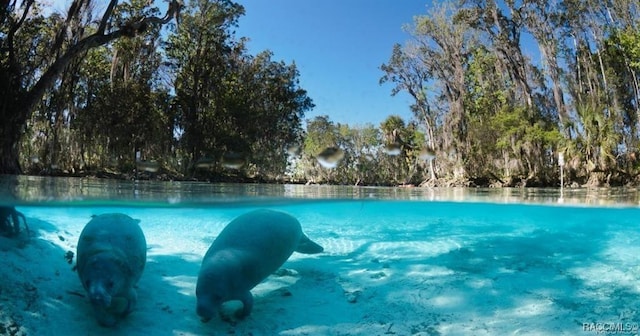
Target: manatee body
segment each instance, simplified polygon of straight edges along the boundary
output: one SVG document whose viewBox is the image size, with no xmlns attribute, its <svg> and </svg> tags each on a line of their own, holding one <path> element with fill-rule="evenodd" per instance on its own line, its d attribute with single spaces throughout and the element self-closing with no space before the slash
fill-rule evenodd
<svg viewBox="0 0 640 336">
<path fill-rule="evenodd" d="M 99 323 L 104 326 L 112 326 L 131 312 L 137 301 L 137 296 L 134 287 L 138 281 L 145 267 L 147 250 L 145 237 L 138 221 L 124 214 L 113 213 L 95 216 L 82 230 L 77 247 L 77 271 L 82 284 L 87 293 Z"/>
<path fill-rule="evenodd" d="M 253 298 L 250 290 L 275 271 L 287 260 L 294 251 L 307 254 L 319 253 L 323 251 L 322 247 L 309 239 L 302 231 L 300 224 L 295 218 L 283 212 L 268 210 L 257 210 L 239 216 L 228 224 L 214 241 L 204 256 L 198 278 L 196 290 L 197 302 L 197 314 L 201 317 L 203 322 L 210 320 L 219 309 L 222 303 L 232 300 L 241 300 L 244 308 L 236 314 L 241 318 L 250 314 L 253 304 Z"/>
</svg>

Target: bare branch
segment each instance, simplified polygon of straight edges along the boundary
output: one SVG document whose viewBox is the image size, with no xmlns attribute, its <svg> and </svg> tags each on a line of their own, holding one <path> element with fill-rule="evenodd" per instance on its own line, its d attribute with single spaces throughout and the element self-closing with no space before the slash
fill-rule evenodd
<svg viewBox="0 0 640 336">
<path fill-rule="evenodd" d="M 107 8 L 104 13 L 97 31 L 98 34 L 104 34 L 107 24 L 112 15 L 114 9 L 118 2 L 117 0 L 111 0 Z"/>
<path fill-rule="evenodd" d="M 26 100 L 28 107 L 28 111 L 32 111 L 45 93 L 54 83 L 57 78 L 74 58 L 92 48 L 106 44 L 123 36 L 132 37 L 139 33 L 144 31 L 151 24 L 165 24 L 169 22 L 174 18 L 177 18 L 181 5 L 178 0 L 172 0 L 164 17 L 147 17 L 135 22 L 131 22 L 122 26 L 117 30 L 107 34 L 104 34 L 108 20 L 113 12 L 113 7 L 117 4 L 117 0 L 112 0 L 104 14 L 100 26 L 97 32 L 81 40 L 70 48 L 59 58 L 55 61 L 52 65 L 42 76 L 34 86 Z"/>
<path fill-rule="evenodd" d="M 21 27 L 26 19 L 31 8 L 35 0 L 27 0 L 29 1 L 25 1 L 22 5 L 22 7 L 24 7 L 23 13 L 19 21 L 9 33 L 11 36 L 15 34 L 17 30 Z"/>
<path fill-rule="evenodd" d="M 169 22 L 175 18 L 178 23 L 180 12 L 182 5 L 179 0 L 171 0 L 166 13 L 164 17 L 162 18 L 153 17 L 149 19 L 148 23 L 154 23 L 165 24 Z"/>
</svg>

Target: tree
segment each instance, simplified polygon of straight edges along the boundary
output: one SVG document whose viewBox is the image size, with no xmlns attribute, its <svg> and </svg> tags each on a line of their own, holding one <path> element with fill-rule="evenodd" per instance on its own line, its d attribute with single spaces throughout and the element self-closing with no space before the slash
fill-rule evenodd
<svg viewBox="0 0 640 336">
<path fill-rule="evenodd" d="M 0 86 L 4 93 L 0 98 L 0 120 L 4 120 L 0 128 L 0 174 L 16 174 L 21 172 L 19 161 L 19 144 L 26 122 L 49 89 L 53 86 L 70 63 L 91 49 L 123 37 L 133 37 L 147 30 L 149 26 L 166 24 L 178 16 L 181 5 L 178 0 L 171 0 L 164 17 L 149 16 L 137 17 L 122 23 L 114 22 L 113 14 L 118 1 L 110 0 L 96 25 L 92 20 L 92 8 L 90 0 L 75 0 L 71 3 L 66 18 L 60 22 L 59 34 L 52 40 L 40 34 L 37 28 L 42 24 L 43 18 L 38 3 L 34 0 L 21 1 L 11 0 L 4 2 L 0 8 Z M 30 60 L 35 53 L 35 62 Z M 46 49 L 41 47 L 47 45 Z"/>
<path fill-rule="evenodd" d="M 491 180 L 512 185 L 512 177 L 520 178 L 524 182 L 547 183 L 555 168 L 553 164 L 560 137 L 558 131 L 564 123 L 570 123 L 571 110 L 564 100 L 569 95 L 565 90 L 563 62 L 556 57 L 564 51 L 563 40 L 546 41 L 545 38 L 555 38 L 555 33 L 564 29 L 557 10 L 549 13 L 549 6 L 532 0 L 523 2 L 484 0 L 464 0 L 455 9 L 450 1 L 434 5 L 430 15 L 417 17 L 409 31 L 414 38 L 404 46 L 394 46 L 391 60 L 381 68 L 385 73 L 381 81 L 392 81 L 397 85 L 392 94 L 404 89 L 415 99 L 416 116 L 426 130 L 428 143 L 435 139 L 436 170 L 444 185 L 465 184 L 470 180 L 485 184 Z M 524 33 L 532 34 L 541 41 L 545 59 L 550 65 L 543 72 L 522 53 L 522 37 Z M 547 82 L 553 86 L 547 90 Z M 423 116 L 434 116 L 431 120 Z"/>
<path fill-rule="evenodd" d="M 558 58 L 561 39 L 555 37 L 562 33 L 560 28 L 562 25 L 561 18 L 562 16 L 557 7 L 544 1 L 536 0 L 529 0 L 522 8 L 523 21 L 536 40 L 538 44 L 545 67 L 545 71 L 551 80 L 553 96 L 557 115 L 559 119 L 560 125 L 564 128 L 570 124 L 570 119 L 567 107 L 565 101 L 565 95 L 561 79 L 563 72 L 560 66 Z M 565 133 L 568 137 L 571 130 L 566 130 Z"/>
<path fill-rule="evenodd" d="M 345 158 L 351 160 L 346 165 L 350 168 L 348 172 L 348 183 L 355 185 L 363 184 L 368 185 L 380 184 L 382 182 L 380 176 L 380 162 L 381 156 L 380 149 L 382 142 L 382 136 L 380 130 L 370 123 L 360 127 L 352 127 L 346 124 L 342 124 L 339 131 L 344 140 L 344 145 L 346 148 Z"/>
<path fill-rule="evenodd" d="M 175 96 L 173 104 L 176 113 L 180 145 L 185 156 L 186 168 L 192 167 L 199 160 L 204 159 L 211 160 L 220 158 L 226 150 L 225 143 L 231 144 L 235 124 L 227 110 L 230 106 L 225 100 L 233 97 L 228 87 L 238 80 L 233 72 L 239 68 L 244 47 L 243 42 L 237 43 L 232 40 L 230 28 L 236 26 L 238 18 L 245 12 L 243 7 L 230 1 L 190 1 L 182 13 L 180 28 L 169 36 L 166 48 L 169 64 L 173 72 Z M 238 152 L 248 151 L 248 144 L 241 142 L 234 148 L 227 148 Z"/>
<path fill-rule="evenodd" d="M 321 166 L 318 162 L 318 157 L 328 148 L 339 148 L 342 141 L 342 137 L 339 131 L 339 127 L 325 115 L 321 115 L 307 121 L 307 126 L 304 138 L 302 162 L 300 164 L 305 178 L 309 181 L 318 182 L 331 179 L 333 170 Z M 338 162 L 339 167 L 342 162 Z"/>
<path fill-rule="evenodd" d="M 287 148 L 302 144 L 302 129 L 301 122 L 306 112 L 314 107 L 312 100 L 307 96 L 307 92 L 299 86 L 299 73 L 295 64 L 288 65 L 283 62 L 274 62 L 270 51 L 264 51 L 256 56 L 247 58 L 241 69 L 241 77 L 245 78 L 242 84 L 243 92 L 234 96 L 239 107 L 236 111 L 236 119 L 239 125 L 237 134 L 243 136 L 245 141 L 250 144 L 250 151 L 252 155 L 252 161 L 258 174 L 272 178 L 283 173 L 287 165 Z"/>
<path fill-rule="evenodd" d="M 170 36 L 167 45 L 167 55 L 175 77 L 173 82 L 176 94 L 173 104 L 178 123 L 179 142 L 189 173 L 194 173 L 198 162 L 212 162 L 213 174 L 227 174 L 222 162 L 224 157 L 230 155 L 240 158 L 246 163 L 245 169 L 232 172 L 237 175 L 253 175 L 269 178 L 276 178 L 284 173 L 287 163 L 286 148 L 301 141 L 301 122 L 305 112 L 313 107 L 313 102 L 299 86 L 299 73 L 295 64 L 273 61 L 271 51 L 264 51 L 255 56 L 247 55 L 244 38 L 236 42 L 232 29 L 244 11 L 243 7 L 230 1 L 194 1 L 183 11 L 180 29 Z"/>
<path fill-rule="evenodd" d="M 400 116 L 394 115 L 390 115 L 381 123 L 380 128 L 384 138 L 383 145 L 385 149 L 380 161 L 381 169 L 387 174 L 385 179 L 394 185 L 405 184 L 418 183 L 422 181 L 422 176 L 417 176 L 418 171 L 420 164 L 419 155 L 420 149 L 424 147 L 424 135 L 419 132 L 414 122 L 407 124 Z"/>
<path fill-rule="evenodd" d="M 428 64 L 422 63 L 422 58 L 415 56 L 421 51 L 417 46 L 410 45 L 405 48 L 398 44 L 393 47 L 392 55 L 387 65 L 383 64 L 380 68 L 384 72 L 384 76 L 380 79 L 380 83 L 385 83 L 390 81 L 396 84 L 391 93 L 392 97 L 402 90 L 407 91 L 414 100 L 414 102 L 410 107 L 416 119 L 422 122 L 425 129 L 425 150 L 433 150 L 439 147 L 440 141 L 436 141 L 435 135 L 437 126 L 436 122 L 440 117 L 435 110 L 431 108 L 431 104 L 427 95 L 427 82 L 433 78 L 433 72 Z M 436 178 L 434 160 L 436 158 L 429 160 L 430 179 L 435 182 Z"/>
</svg>

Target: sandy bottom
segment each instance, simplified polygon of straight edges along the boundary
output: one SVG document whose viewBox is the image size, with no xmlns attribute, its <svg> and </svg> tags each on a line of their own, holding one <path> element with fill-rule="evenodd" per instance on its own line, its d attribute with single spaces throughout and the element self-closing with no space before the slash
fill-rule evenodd
<svg viewBox="0 0 640 336">
<path fill-rule="evenodd" d="M 216 318 L 203 324 L 195 313 L 195 286 L 202 256 L 219 231 L 233 218 L 249 209 L 238 208 L 222 211 L 199 209 L 68 209 L 43 207 L 19 209 L 27 216 L 32 234 L 15 239 L 0 238 L 0 335 L 409 335 L 585 335 L 608 334 L 637 334 L 640 320 L 640 230 L 634 225 L 614 219 L 607 225 L 587 225 L 593 218 L 586 216 L 553 225 L 540 226 L 535 223 L 506 224 L 502 220 L 449 221 L 442 217 L 386 218 L 343 209 L 346 215 L 334 210 L 314 212 L 296 208 L 285 209 L 291 213 L 296 213 L 309 237 L 325 247 L 325 253 L 313 256 L 294 254 L 281 270 L 253 289 L 255 300 L 253 312 L 246 319 Z M 146 268 L 138 286 L 138 305 L 135 311 L 112 329 L 98 326 L 77 275 L 64 254 L 75 251 L 78 235 L 93 213 L 122 212 L 141 219 L 149 248 Z M 230 302 L 223 310 L 228 317 L 240 303 Z"/>
</svg>

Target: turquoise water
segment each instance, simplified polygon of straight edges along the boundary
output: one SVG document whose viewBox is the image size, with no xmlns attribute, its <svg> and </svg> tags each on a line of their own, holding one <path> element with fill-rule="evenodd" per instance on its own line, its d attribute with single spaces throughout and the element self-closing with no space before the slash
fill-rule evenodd
<svg viewBox="0 0 640 336">
<path fill-rule="evenodd" d="M 539 190 L 340 188 L 317 186 L 216 185 L 195 183 L 121 182 L 80 179 L 30 179 L 5 181 L 9 191 L 3 199 L 25 215 L 33 236 L 1 240 L 4 276 L 0 281 L 0 334 L 11 326 L 27 335 L 59 334 L 74 335 L 122 334 L 135 335 L 205 335 L 223 333 L 263 335 L 485 335 L 514 334 L 564 335 L 608 333 L 637 334 L 640 317 L 640 210 L 635 189 L 564 190 L 561 200 L 559 190 Z M 255 308 L 250 317 L 242 321 L 215 320 L 204 325 L 195 315 L 193 291 L 202 256 L 223 227 L 236 216 L 260 207 L 285 211 L 298 219 L 307 235 L 325 248 L 324 254 L 311 256 L 294 254 L 283 267 L 292 272 L 270 277 L 254 290 Z M 111 331 L 96 325 L 76 274 L 63 256 L 74 249 L 80 231 L 94 213 L 121 212 L 140 220 L 149 246 L 147 265 L 139 286 L 139 308 Z"/>
</svg>

